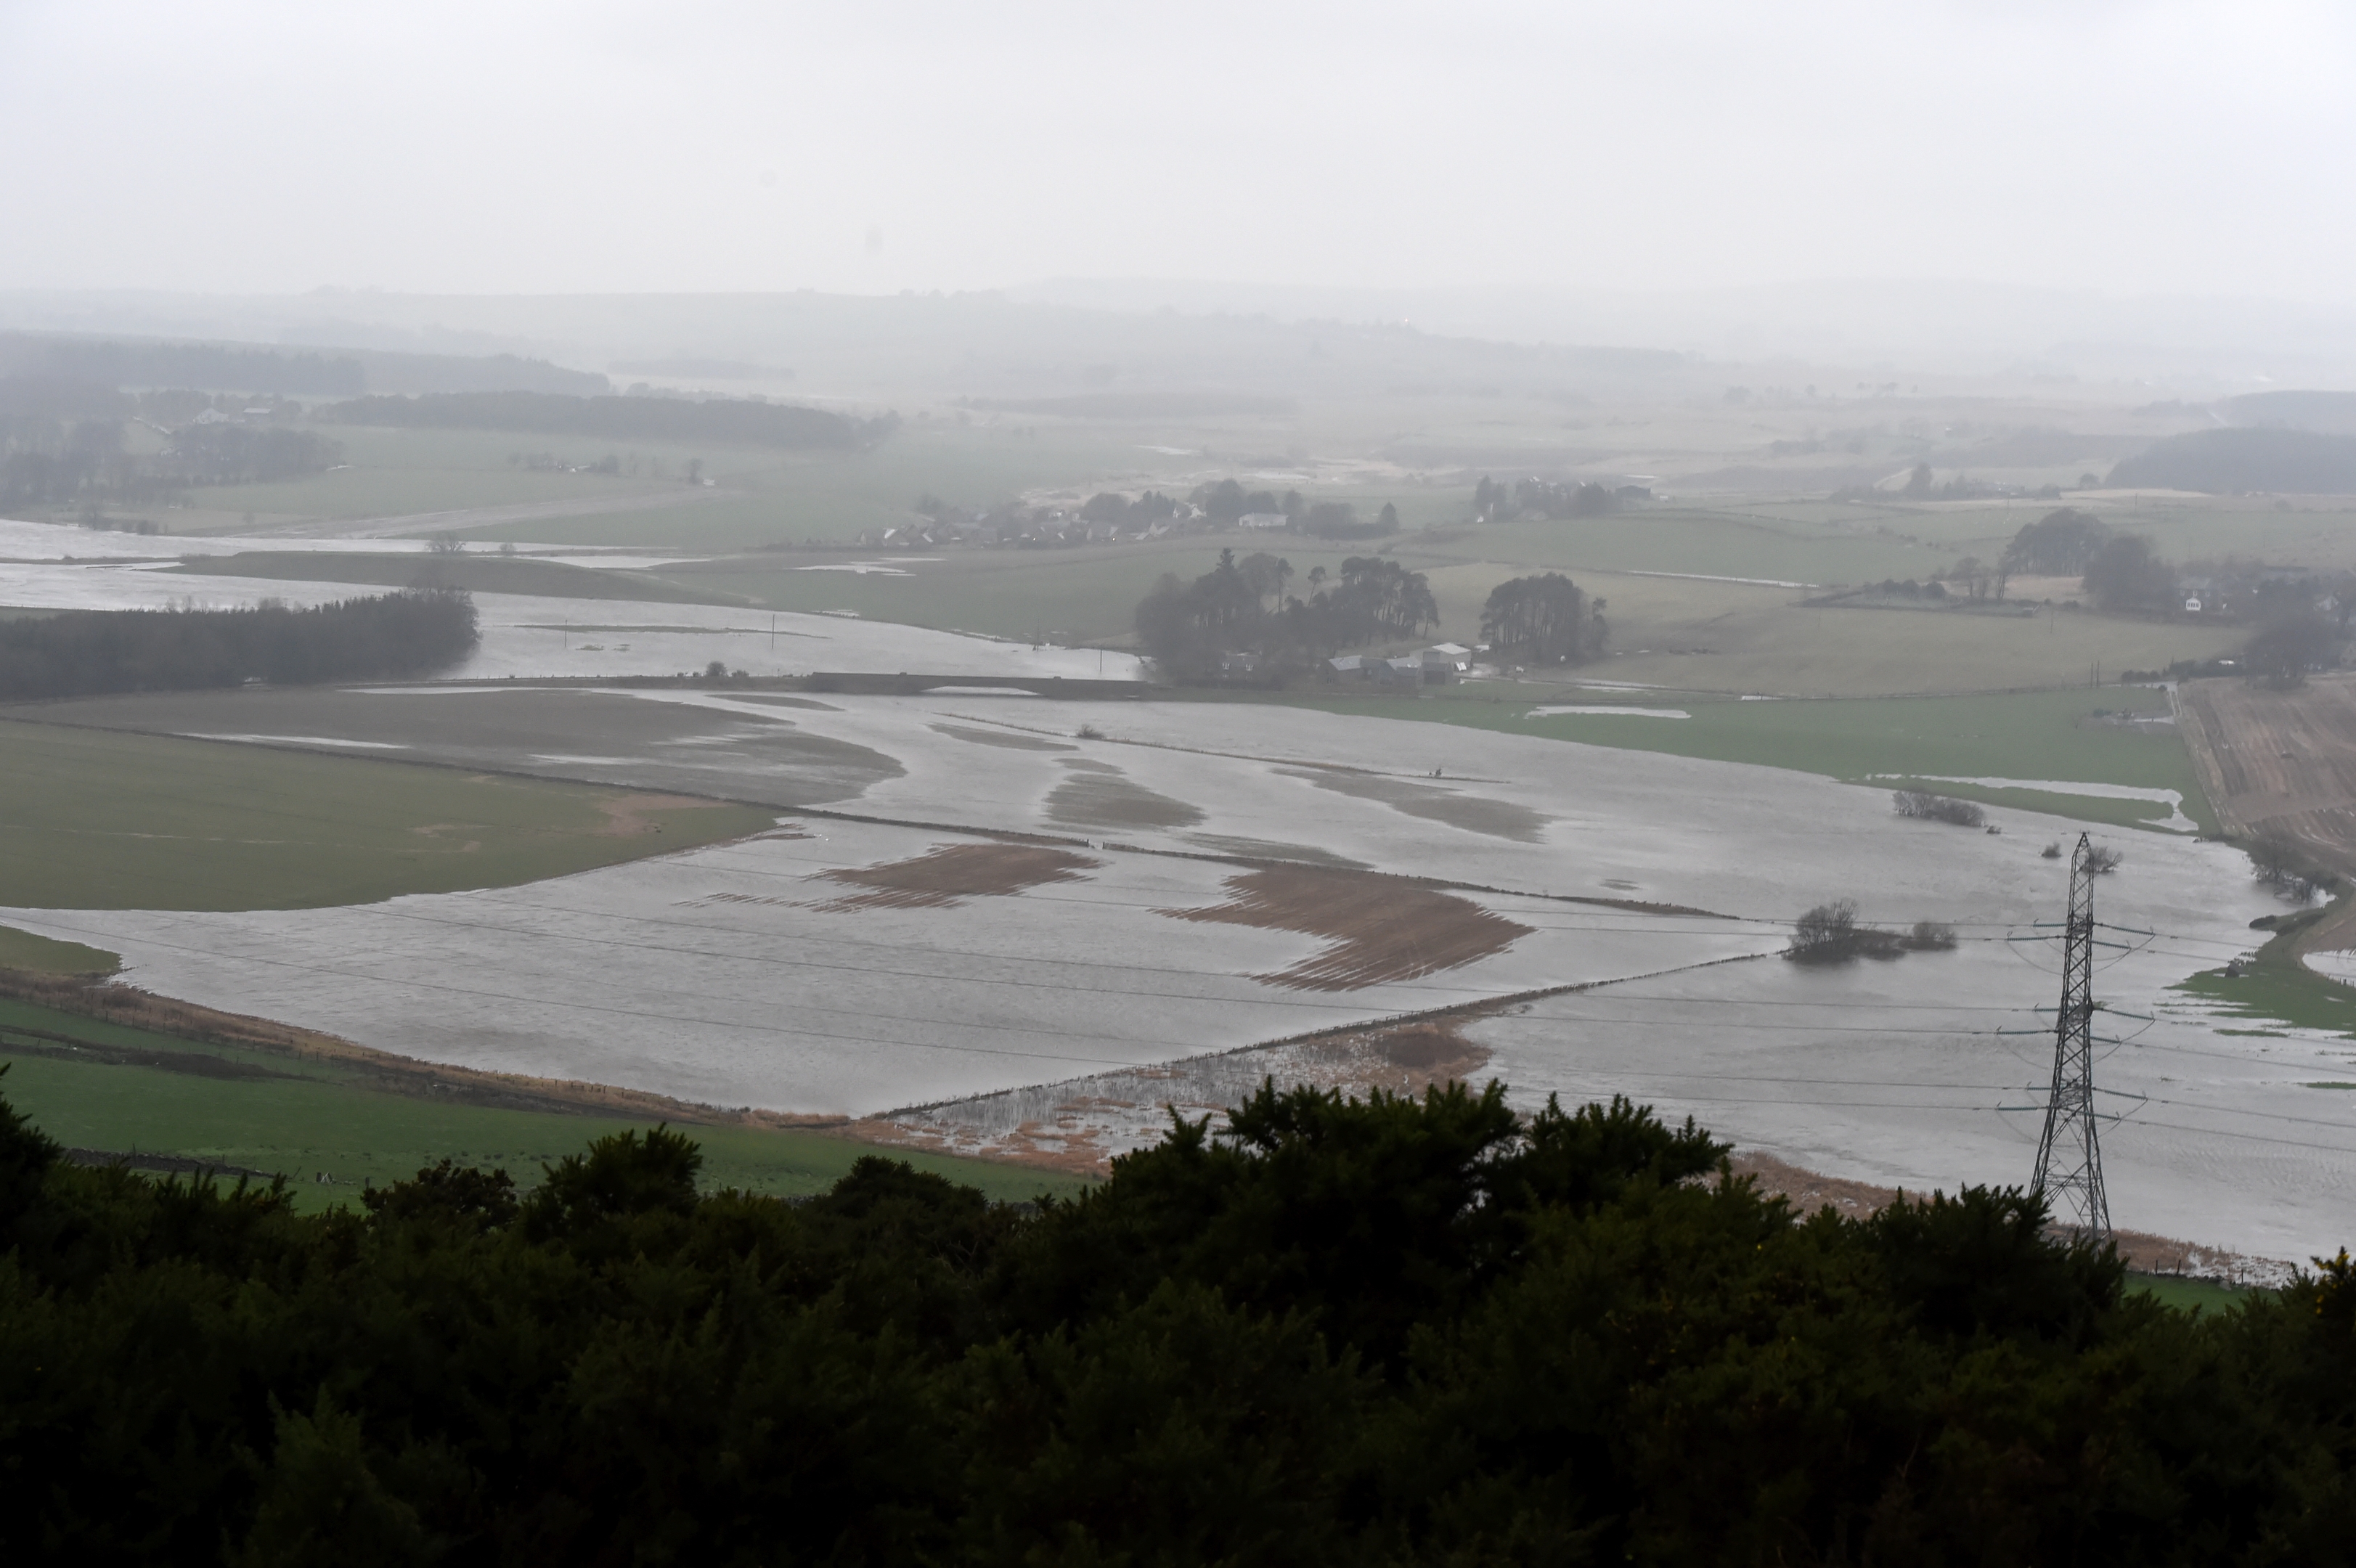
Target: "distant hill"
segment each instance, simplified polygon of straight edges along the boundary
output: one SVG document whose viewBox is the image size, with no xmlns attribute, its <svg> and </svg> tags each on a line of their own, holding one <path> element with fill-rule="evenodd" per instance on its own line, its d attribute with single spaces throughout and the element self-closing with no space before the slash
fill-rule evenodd
<svg viewBox="0 0 2356 1568">
<path fill-rule="evenodd" d="M 2218 494 L 2254 492 L 2304 494 L 2356 494 L 2356 436 L 2281 428 L 2229 428 L 2196 432 L 2165 440 L 2116 464 L 2108 478 L 2109 486 L 2124 488 L 2167 488 Z"/>
<path fill-rule="evenodd" d="M 353 396 L 372 392 L 455 392 L 515 390 L 591 395 L 611 389 L 605 376 L 510 355 L 475 357 L 355 349 L 290 349 L 262 345 L 0 332 L 0 376 L 76 382 L 119 388 L 191 389 L 291 396 Z"/>
<path fill-rule="evenodd" d="M 2237 396 L 2225 400 L 2227 416 L 2235 426 L 2276 427 L 2344 434 L 2356 434 L 2356 391 L 2286 389 Z"/>
<path fill-rule="evenodd" d="M 0 376 L 104 386 L 215 389 L 284 395 L 350 395 L 368 389 L 367 374 L 356 359 L 345 356 L 217 343 L 97 339 L 19 333 L 0 333 Z"/>
<path fill-rule="evenodd" d="M 321 417 L 345 423 L 414 428 L 476 429 L 595 437 L 609 440 L 670 440 L 809 449 L 851 449 L 873 443 L 897 425 L 894 419 L 859 420 L 809 407 L 743 400 L 631 396 L 575 397 L 529 392 L 434 393 L 412 398 L 371 396 L 337 403 L 321 411 Z"/>
<path fill-rule="evenodd" d="M 366 378 L 366 392 L 418 394 L 515 391 L 593 396 L 611 391 L 611 382 L 601 373 L 571 369 L 544 360 L 505 354 L 484 356 L 435 355 L 379 350 L 348 350 L 348 356 L 361 367 Z"/>
<path fill-rule="evenodd" d="M 980 411 L 1027 413 L 1089 419 L 1185 419 L 1251 415 L 1279 415 L 1292 411 L 1296 406 L 1290 399 L 1215 392 L 1102 392 L 1029 399 L 999 399 L 980 398 L 963 400 L 965 405 Z"/>
</svg>

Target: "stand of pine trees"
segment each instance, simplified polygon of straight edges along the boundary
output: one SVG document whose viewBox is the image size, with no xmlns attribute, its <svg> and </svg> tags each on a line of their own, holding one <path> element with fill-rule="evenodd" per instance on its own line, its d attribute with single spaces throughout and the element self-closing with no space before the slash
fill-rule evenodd
<svg viewBox="0 0 2356 1568">
<path fill-rule="evenodd" d="M 0 700 L 22 700 L 119 692 L 218 688 L 256 680 L 282 684 L 413 677 L 445 668 L 471 654 L 478 641 L 477 610 L 463 590 L 414 589 L 298 610 L 274 603 L 234 610 L 85 611 L 0 622 Z"/>
</svg>

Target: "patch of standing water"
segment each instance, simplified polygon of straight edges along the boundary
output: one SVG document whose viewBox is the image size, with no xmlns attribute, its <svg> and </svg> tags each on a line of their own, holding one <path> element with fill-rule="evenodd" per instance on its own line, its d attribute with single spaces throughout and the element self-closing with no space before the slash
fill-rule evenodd
<svg viewBox="0 0 2356 1568">
<path fill-rule="evenodd" d="M 2343 985 L 2356 986 L 2356 951 L 2332 950 L 2308 953 L 2301 960 L 2310 970 Z"/>
<path fill-rule="evenodd" d="M 1681 720 L 1690 718 L 1690 713 L 1683 709 L 1598 704 L 1594 705 L 1551 705 L 1534 708 L 1526 714 L 1526 719 L 1562 715 L 1622 716 Z"/>
</svg>

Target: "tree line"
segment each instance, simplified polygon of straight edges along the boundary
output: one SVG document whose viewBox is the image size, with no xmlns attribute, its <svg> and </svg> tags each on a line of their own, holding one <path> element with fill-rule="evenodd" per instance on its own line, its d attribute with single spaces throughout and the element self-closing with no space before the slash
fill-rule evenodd
<svg viewBox="0 0 2356 1568">
<path fill-rule="evenodd" d="M 326 437 L 278 422 L 299 412 L 295 406 L 265 400 L 265 423 L 246 422 L 247 397 L 226 399 L 181 389 L 132 394 L 95 383 L 12 377 L 0 381 L 0 508 L 120 504 L 141 505 L 174 499 L 191 487 L 265 482 L 323 471 L 340 458 L 340 446 Z M 129 423 L 134 420 L 166 435 L 169 443 L 158 452 L 134 452 L 129 444 Z M 236 419 L 206 420 L 206 414 L 223 415 L 224 403 Z"/>
<path fill-rule="evenodd" d="M 813 408 L 746 400 L 627 396 L 582 397 L 530 391 L 485 391 L 365 397 L 328 405 L 319 417 L 348 424 L 423 428 L 480 429 L 625 440 L 669 440 L 814 449 L 858 449 L 873 445 L 899 426 L 894 414 L 862 419 Z"/>
<path fill-rule="evenodd" d="M 1574 582 L 1561 573 L 1550 572 L 1509 580 L 1494 587 L 1483 605 L 1481 634 L 1500 661 L 1512 660 L 1527 665 L 1558 665 L 1582 662 L 1601 654 L 1609 635 L 1602 599 L 1589 600 Z"/>
<path fill-rule="evenodd" d="M 1946 574 L 1975 598 L 2003 599 L 2010 578 L 2022 574 L 2079 577 L 2081 592 L 2095 609 L 2108 613 L 2159 615 L 2195 614 L 2207 621 L 2255 627 L 2234 667 L 2279 688 L 2298 685 L 2309 670 L 2336 664 L 2356 607 L 2356 572 L 2325 578 L 2308 571 L 2271 570 L 2259 562 L 2231 558 L 2179 566 L 2161 556 L 2147 535 L 2114 529 L 2089 513 L 2064 506 L 2020 528 L 1992 567 L 1967 558 Z"/>
<path fill-rule="evenodd" d="M 413 589 L 297 610 L 272 601 L 253 607 L 224 610 L 84 611 L 0 621 L 0 699 L 23 700 L 134 691 L 194 689 L 233 686 L 255 679 L 279 684 L 414 677 L 444 669 L 465 658 L 478 644 L 477 611 L 469 595 L 455 589 Z"/>
<path fill-rule="evenodd" d="M 1632 485 L 1614 486 L 1593 481 L 1551 482 L 1531 476 L 1508 485 L 1483 475 L 1476 485 L 1472 501 L 1472 517 L 1479 521 L 1505 521 L 1526 516 L 1555 520 L 1601 516 L 1615 512 L 1627 503 L 1651 499 L 1652 491 L 1646 486 Z"/>
<path fill-rule="evenodd" d="M 653 1562 L 997 1564 L 1821 1563 L 2331 1564 L 2356 1557 L 2356 1270 L 2344 1254 L 2226 1313 L 2180 1314 L 2129 1289 L 2115 1251 L 2050 1233 L 2041 1198 L 1987 1188 L 1901 1200 L 1869 1217 L 1801 1213 L 1724 1169 L 1725 1144 L 1622 1101 L 1516 1118 L 1498 1087 L 1357 1100 L 1266 1085 L 1213 1132 L 1185 1120 L 1077 1200 L 1011 1207 L 879 1157 L 800 1203 L 701 1187 L 697 1146 L 669 1128 L 600 1137 L 521 1190 L 506 1172 L 439 1164 L 343 1211 L 297 1216 L 281 1186 L 169 1180 L 64 1163 L 57 1146 L 0 1101 L 1 1544 L 16 1561 L 593 1564 Z"/>
<path fill-rule="evenodd" d="M 1391 560 L 1349 557 L 1333 576 L 1319 565 L 1300 578 L 1306 598 L 1287 592 L 1297 577 L 1288 560 L 1260 552 L 1237 561 L 1232 549 L 1223 549 L 1213 571 L 1187 582 L 1167 572 L 1137 608 L 1134 624 L 1146 652 L 1169 673 L 1183 681 L 1216 677 L 1227 655 L 1250 654 L 1262 678 L 1299 671 L 1343 648 L 1396 636 L 1412 636 L 1440 619 L 1428 579 Z"/>
<path fill-rule="evenodd" d="M 368 377 L 357 358 L 306 351 L 156 340 L 100 340 L 18 333 L 0 333 L 0 376 L 81 382 L 104 386 L 234 388 L 254 392 L 346 396 L 366 391 Z"/>
</svg>

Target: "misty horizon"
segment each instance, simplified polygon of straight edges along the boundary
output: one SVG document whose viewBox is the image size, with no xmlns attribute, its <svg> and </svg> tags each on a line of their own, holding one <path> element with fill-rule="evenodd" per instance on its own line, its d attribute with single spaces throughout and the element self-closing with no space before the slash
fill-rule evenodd
<svg viewBox="0 0 2356 1568">
<path fill-rule="evenodd" d="M 1766 15 L 1727 5 L 1452 7 L 1444 21 L 1414 6 L 1100 11 L 1042 2 L 975 16 L 948 5 L 665 8 L 407 7 L 397 19 L 252 3 L 187 11 L 141 4 L 0 6 L 0 133 L 19 153 L 10 182 L 25 211 L 74 214 L 0 259 L 0 290 L 145 289 L 274 295 L 327 286 L 454 294 L 1039 290 L 1060 279 L 1212 279 L 1211 290 L 1334 289 L 1386 295 L 1566 289 L 1632 295 L 1933 280 L 2091 293 L 2111 302 L 2188 297 L 2356 308 L 2343 266 L 2356 214 L 2305 150 L 2348 144 L 2356 26 L 2325 6 L 1950 4 L 1899 15 L 1834 2 Z"/>
</svg>

